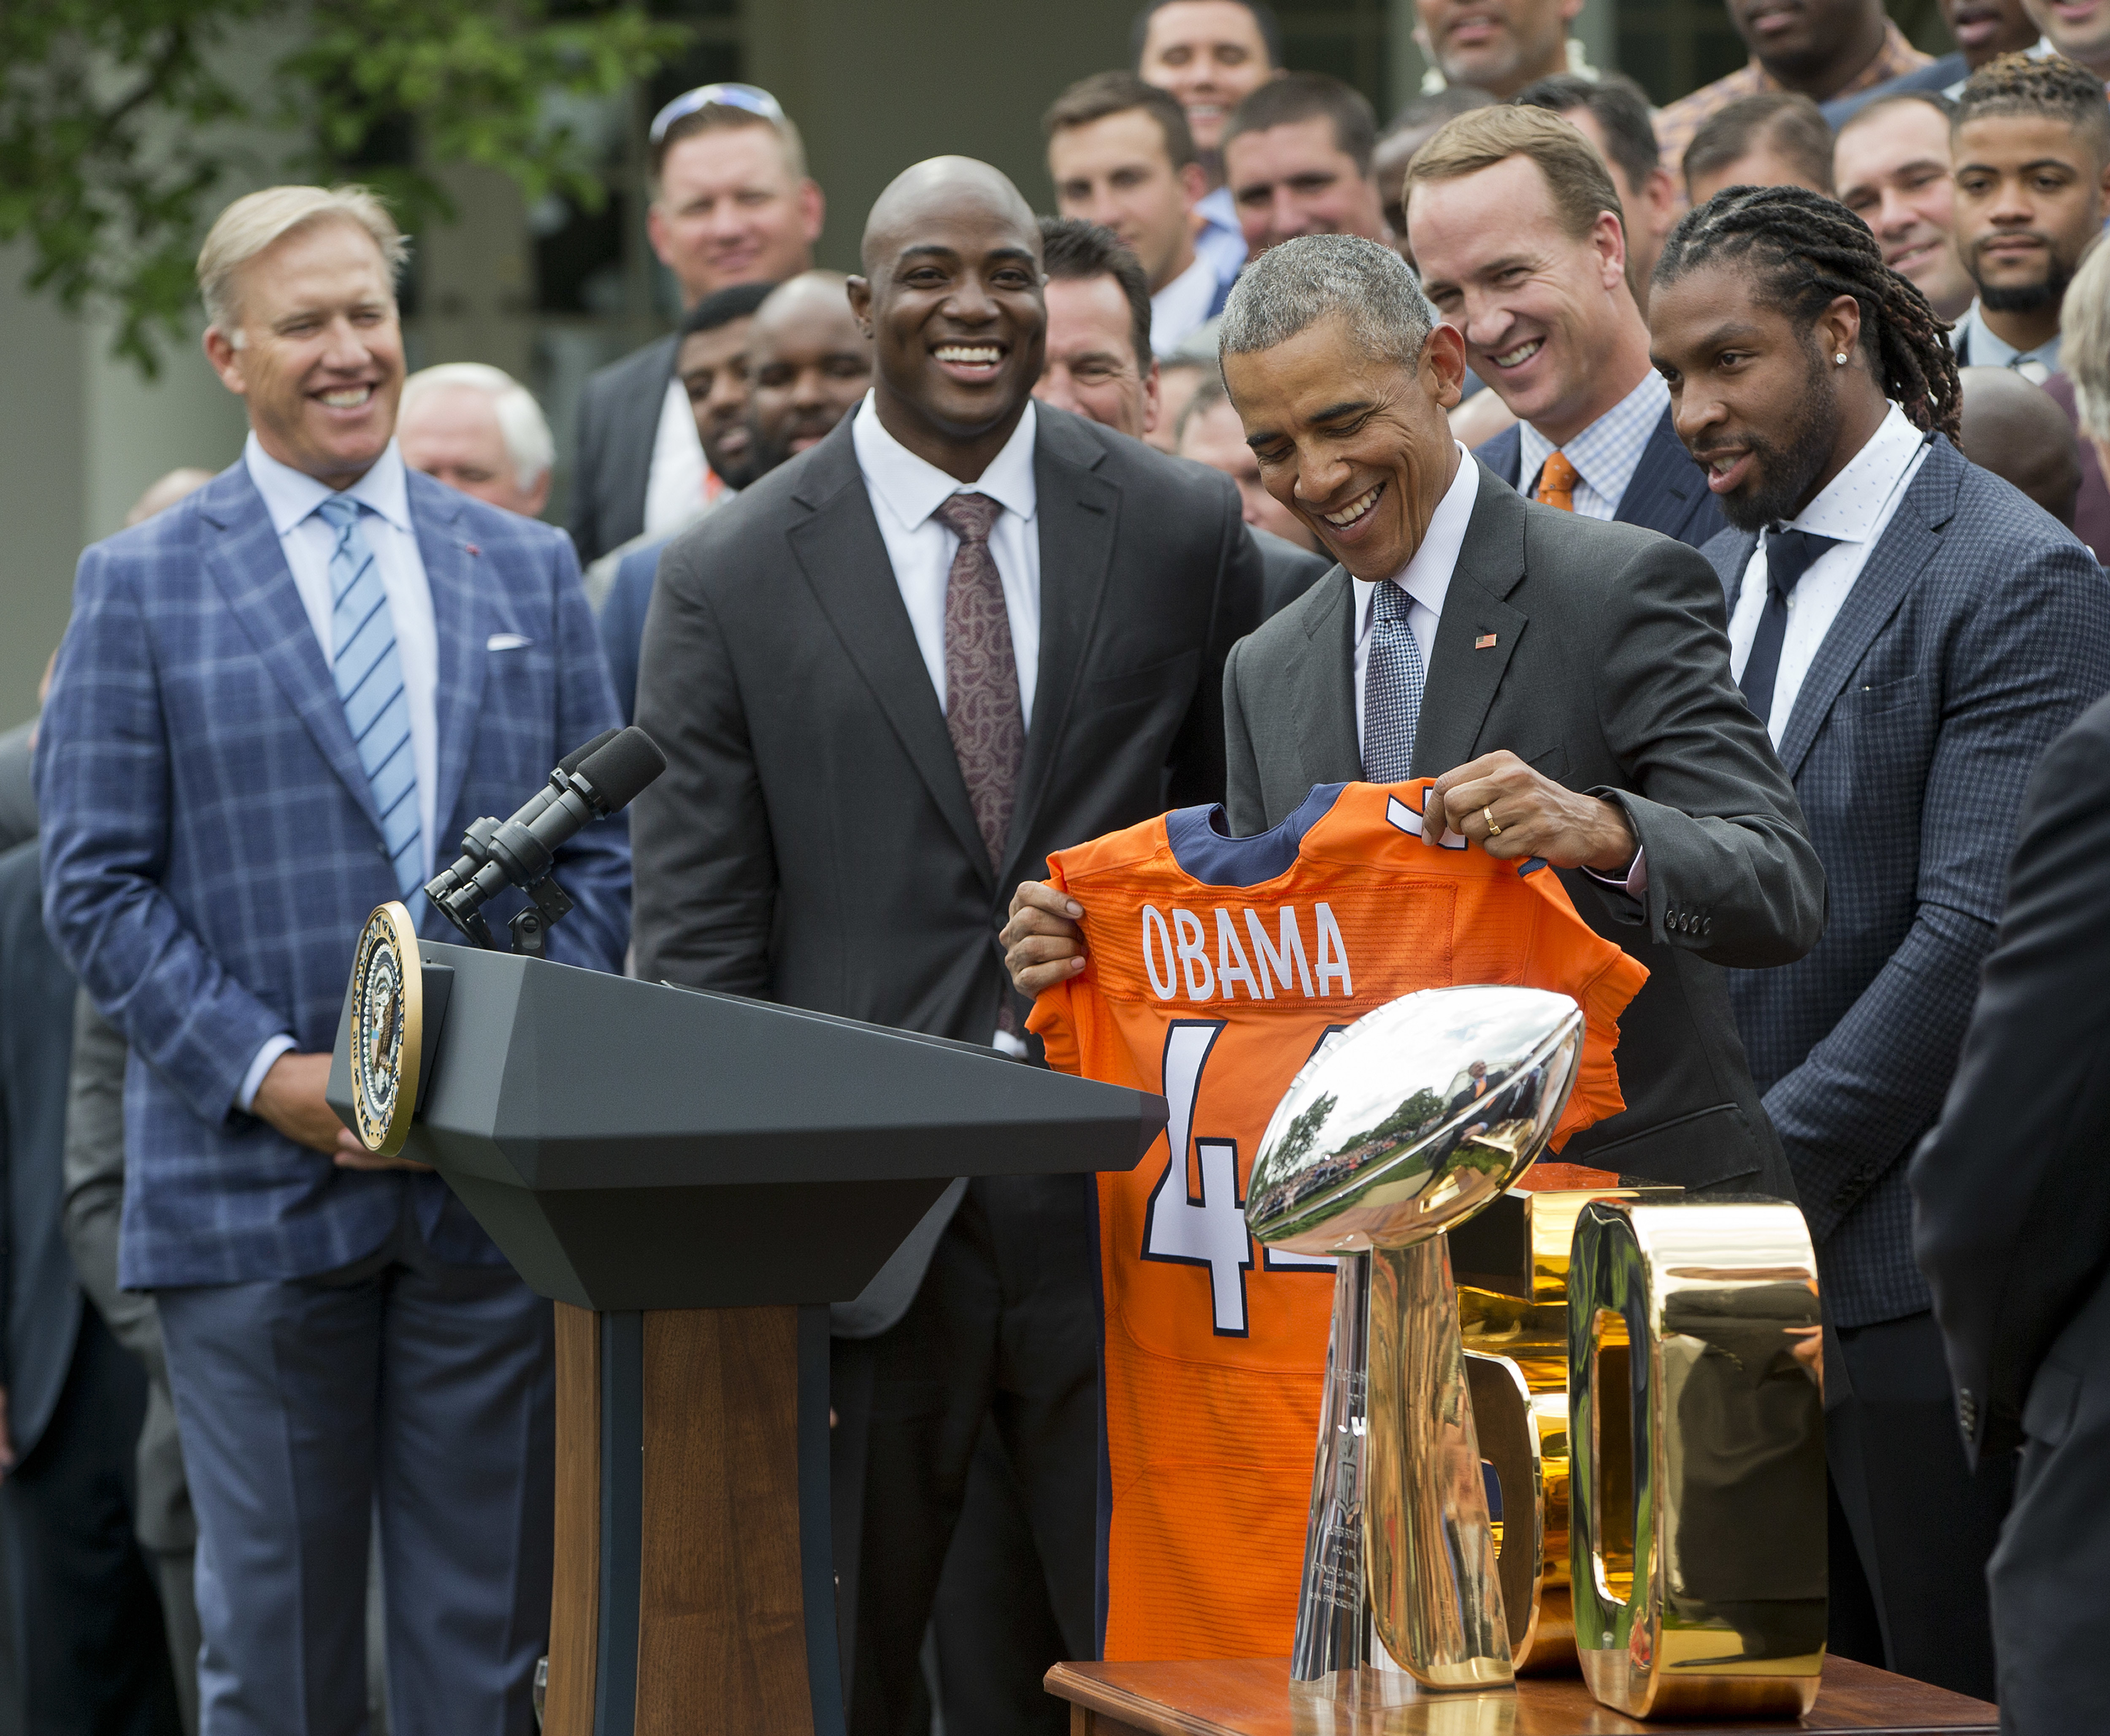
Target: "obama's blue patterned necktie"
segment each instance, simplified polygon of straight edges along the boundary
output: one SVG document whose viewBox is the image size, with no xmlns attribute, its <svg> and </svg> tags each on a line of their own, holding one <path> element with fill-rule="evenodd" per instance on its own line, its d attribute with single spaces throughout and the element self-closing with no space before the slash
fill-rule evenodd
<svg viewBox="0 0 2110 1736">
<path fill-rule="evenodd" d="M 333 605 L 333 676 L 363 768 L 370 783 L 396 883 L 402 897 L 408 901 L 423 883 L 421 830 L 407 699 L 391 612 L 373 553 L 361 527 L 360 504 L 341 493 L 324 500 L 317 509 L 337 535 L 328 570 Z"/>
<path fill-rule="evenodd" d="M 1409 779 L 1425 677 L 1422 653 L 1407 622 L 1412 599 L 1399 584 L 1388 579 L 1376 585 L 1373 602 L 1373 619 L 1365 663 L 1362 758 L 1365 781 L 1392 784 Z"/>
</svg>

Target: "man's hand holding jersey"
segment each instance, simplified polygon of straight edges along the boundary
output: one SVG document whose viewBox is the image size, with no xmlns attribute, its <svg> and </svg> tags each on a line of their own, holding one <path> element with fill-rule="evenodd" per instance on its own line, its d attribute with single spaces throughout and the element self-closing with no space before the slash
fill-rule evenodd
<svg viewBox="0 0 2110 1736">
<path fill-rule="evenodd" d="M 1435 844 L 1445 829 L 1465 836 L 1497 859 L 1541 859 L 1557 868 L 1580 868 L 1615 878 L 1625 876 L 1638 848 L 1623 810 L 1612 802 L 1573 791 L 1546 778 L 1509 750 L 1496 750 L 1440 775 L 1429 793 L 1423 842 Z M 1446 825 L 1428 823 L 1441 816 Z"/>
<path fill-rule="evenodd" d="M 1422 841 L 1435 848 L 1446 830 L 1465 836 L 1498 859 L 1539 858 L 1557 868 L 1586 868 L 1614 879 L 1627 874 L 1638 848 L 1623 811 L 1615 804 L 1574 792 L 1543 776 L 1509 750 L 1498 750 L 1469 762 L 1438 778 L 1429 793 Z M 1084 912 L 1079 902 L 1046 883 L 1027 880 L 1017 888 L 1000 938 L 1011 979 L 1020 992 L 1032 997 L 1078 974 L 1085 965 L 1086 944 L 1080 922 Z"/>
</svg>

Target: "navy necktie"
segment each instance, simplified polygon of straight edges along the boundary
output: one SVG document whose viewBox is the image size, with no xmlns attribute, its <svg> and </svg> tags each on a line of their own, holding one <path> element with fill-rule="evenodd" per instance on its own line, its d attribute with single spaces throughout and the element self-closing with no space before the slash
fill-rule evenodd
<svg viewBox="0 0 2110 1736">
<path fill-rule="evenodd" d="M 1773 530 L 1766 538 L 1768 594 L 1740 684 L 1750 708 L 1762 723 L 1769 723 L 1774 688 L 1787 620 L 1789 596 L 1811 563 L 1840 540 L 1798 530 Z"/>
</svg>

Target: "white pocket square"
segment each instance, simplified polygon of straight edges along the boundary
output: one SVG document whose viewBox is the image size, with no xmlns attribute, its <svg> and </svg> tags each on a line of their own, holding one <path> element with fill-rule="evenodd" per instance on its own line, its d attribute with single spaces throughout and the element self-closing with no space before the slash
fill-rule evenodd
<svg viewBox="0 0 2110 1736">
<path fill-rule="evenodd" d="M 529 647 L 533 641 L 525 636 L 511 633 L 498 633 L 490 635 L 487 640 L 487 649 L 492 652 L 506 651 Z"/>
</svg>

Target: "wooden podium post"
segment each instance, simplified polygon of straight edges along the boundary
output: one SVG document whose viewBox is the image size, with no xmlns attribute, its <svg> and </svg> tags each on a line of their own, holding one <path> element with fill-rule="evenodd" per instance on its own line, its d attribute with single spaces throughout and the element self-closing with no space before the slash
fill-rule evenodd
<svg viewBox="0 0 2110 1736">
<path fill-rule="evenodd" d="M 828 1531 L 826 1309 L 785 1306 L 599 1313 L 557 1303 L 557 1527 L 546 1736 L 828 1736 L 842 1729 Z"/>
</svg>

